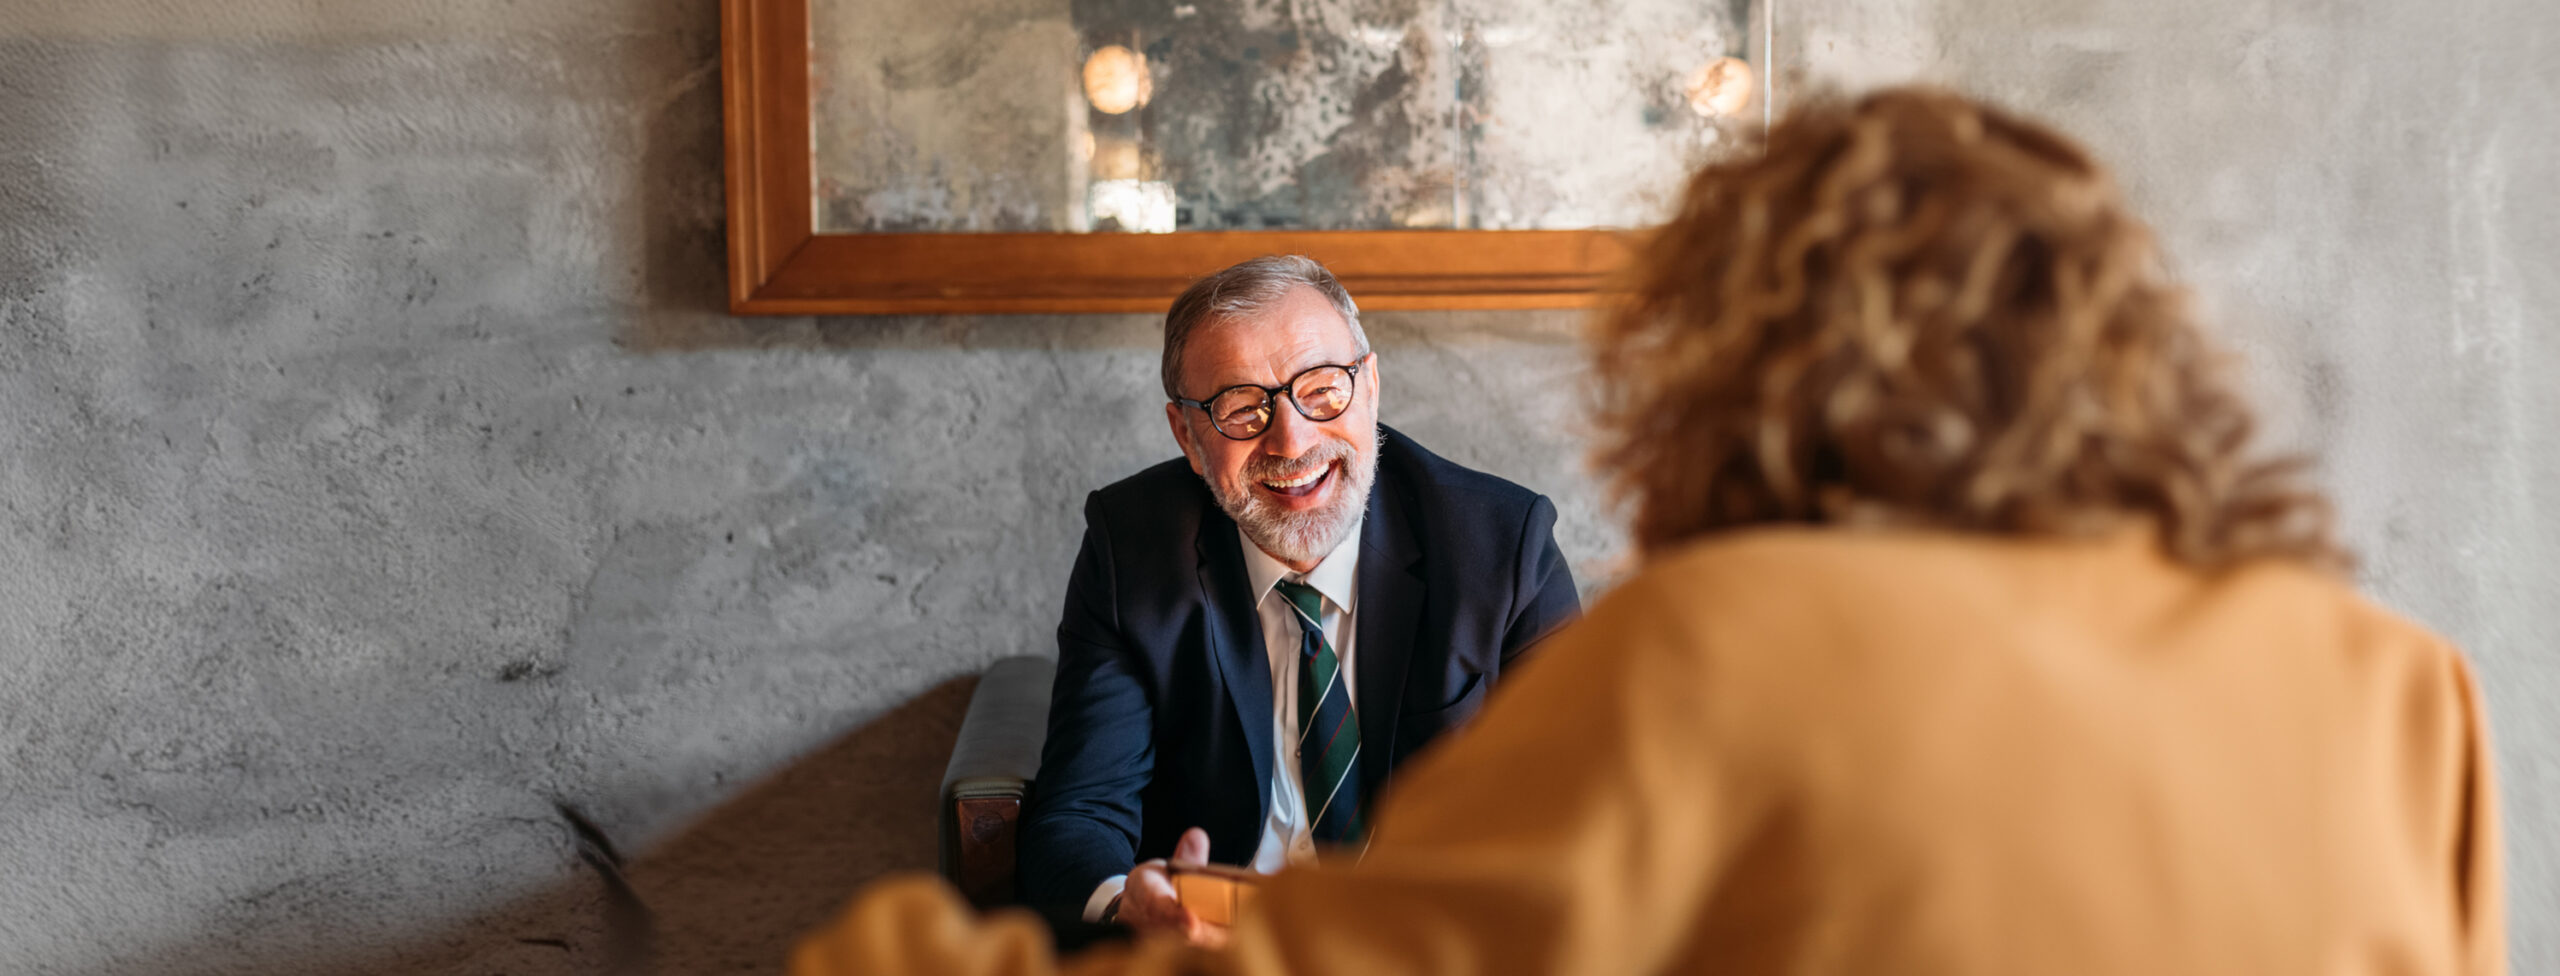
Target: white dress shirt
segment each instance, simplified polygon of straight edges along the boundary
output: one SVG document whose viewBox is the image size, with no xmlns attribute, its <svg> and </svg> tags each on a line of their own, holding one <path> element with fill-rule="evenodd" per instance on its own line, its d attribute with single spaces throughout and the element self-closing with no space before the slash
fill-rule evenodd
<svg viewBox="0 0 2560 976">
<path fill-rule="evenodd" d="M 1325 559 L 1302 577 L 1238 532 L 1271 672 L 1273 760 L 1268 810 L 1256 853 L 1247 866 L 1264 874 L 1313 860 L 1312 821 L 1303 799 L 1302 773 L 1292 744 L 1298 740 L 1297 694 L 1302 628 L 1286 597 L 1276 592 L 1275 584 L 1285 579 L 1307 583 L 1325 599 L 1320 624 L 1338 659 L 1341 676 L 1356 716 L 1358 705 L 1353 622 L 1357 598 L 1357 576 L 1362 524 L 1355 523 Z M 1089 921 L 1098 921 L 1110 902 L 1125 889 L 1126 875 L 1105 879 L 1090 898 L 1082 915 Z"/>
</svg>

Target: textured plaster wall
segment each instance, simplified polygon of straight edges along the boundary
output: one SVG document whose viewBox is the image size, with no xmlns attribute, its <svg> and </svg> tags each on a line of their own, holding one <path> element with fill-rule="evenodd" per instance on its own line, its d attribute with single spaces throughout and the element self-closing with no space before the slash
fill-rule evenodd
<svg viewBox="0 0 2560 976">
<path fill-rule="evenodd" d="M 2370 593 L 2452 638 L 2471 653 L 2486 691 L 2505 789 L 2515 972 L 2560 973 L 2560 669 L 2560 382 L 2560 92 L 2560 7 L 2543 0 L 2410 4 L 2387 0 L 1793 0 L 1779 22 L 1781 47 L 1817 81 L 1852 84 L 1916 78 L 1953 83 L 2054 120 L 2109 159 L 2226 335 L 2246 354 L 2281 441 L 2319 452 Z"/>
<path fill-rule="evenodd" d="M 600 963 L 597 893 L 553 804 L 582 808 L 632 857 L 634 882 L 661 912 L 671 971 L 760 970 L 862 878 L 931 862 L 928 797 L 972 670 L 994 656 L 1045 647 L 1082 491 L 1170 453 L 1150 387 L 1153 336 L 1144 316 L 737 322 L 720 317 L 716 12 L 710 0 L 309 4 L 105 1 L 0 7 L 0 864 L 0 973 L 589 973 Z M 2560 690 L 2555 441 L 2550 267 L 2559 264 L 2552 17 L 2538 0 L 2480 0 L 2455 16 L 2377 0 L 1861 4 L 1793 2 L 1806 64 L 1949 76 L 2058 117 L 2113 157 L 2269 384 L 2285 436 L 2323 450 L 2377 592 L 2474 649 L 2496 713 L 2513 839 L 2520 972 L 2560 971 L 2560 720 L 2539 706 Z M 1566 547 L 1588 579 L 1618 545 L 1575 463 L 1570 315 L 1374 315 L 1393 423 L 1442 451 L 1556 494 Z"/>
</svg>

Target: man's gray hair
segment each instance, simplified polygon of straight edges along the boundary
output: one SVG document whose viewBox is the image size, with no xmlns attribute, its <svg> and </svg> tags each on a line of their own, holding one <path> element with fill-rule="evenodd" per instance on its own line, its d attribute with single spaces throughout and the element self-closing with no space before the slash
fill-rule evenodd
<svg viewBox="0 0 2560 976">
<path fill-rule="evenodd" d="M 1281 300 L 1292 288 L 1303 285 L 1317 290 L 1343 318 L 1362 358 L 1369 354 L 1369 344 L 1361 325 L 1356 304 L 1332 274 L 1318 262 L 1302 255 L 1267 255 L 1240 263 L 1198 280 L 1175 300 L 1166 316 L 1161 368 L 1163 386 L 1168 398 L 1180 398 L 1179 383 L 1184 345 L 1198 328 L 1211 323 L 1257 312 Z"/>
</svg>

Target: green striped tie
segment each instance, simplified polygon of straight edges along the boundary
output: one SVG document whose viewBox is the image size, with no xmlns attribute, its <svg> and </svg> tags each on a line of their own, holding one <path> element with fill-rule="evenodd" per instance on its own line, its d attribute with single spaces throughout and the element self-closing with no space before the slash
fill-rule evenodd
<svg viewBox="0 0 2560 976">
<path fill-rule="evenodd" d="M 1302 631 L 1297 700 L 1299 739 L 1296 750 L 1312 837 L 1319 841 L 1341 845 L 1359 840 L 1363 829 L 1358 763 L 1361 735 L 1336 653 L 1321 629 L 1323 598 L 1316 590 L 1302 583 L 1283 580 L 1275 585 L 1294 610 Z"/>
</svg>

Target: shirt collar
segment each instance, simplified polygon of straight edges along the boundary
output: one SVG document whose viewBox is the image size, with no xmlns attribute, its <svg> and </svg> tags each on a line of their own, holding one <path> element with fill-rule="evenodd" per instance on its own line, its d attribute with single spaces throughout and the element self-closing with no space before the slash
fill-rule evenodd
<svg viewBox="0 0 2560 976">
<path fill-rule="evenodd" d="M 1335 606 L 1348 613 L 1353 609 L 1357 593 L 1356 576 L 1364 520 L 1354 524 L 1326 557 L 1316 568 L 1305 575 L 1303 581 Z M 1269 594 L 1277 582 L 1295 575 L 1294 571 L 1261 549 L 1238 527 L 1241 546 L 1256 605 Z"/>
</svg>

